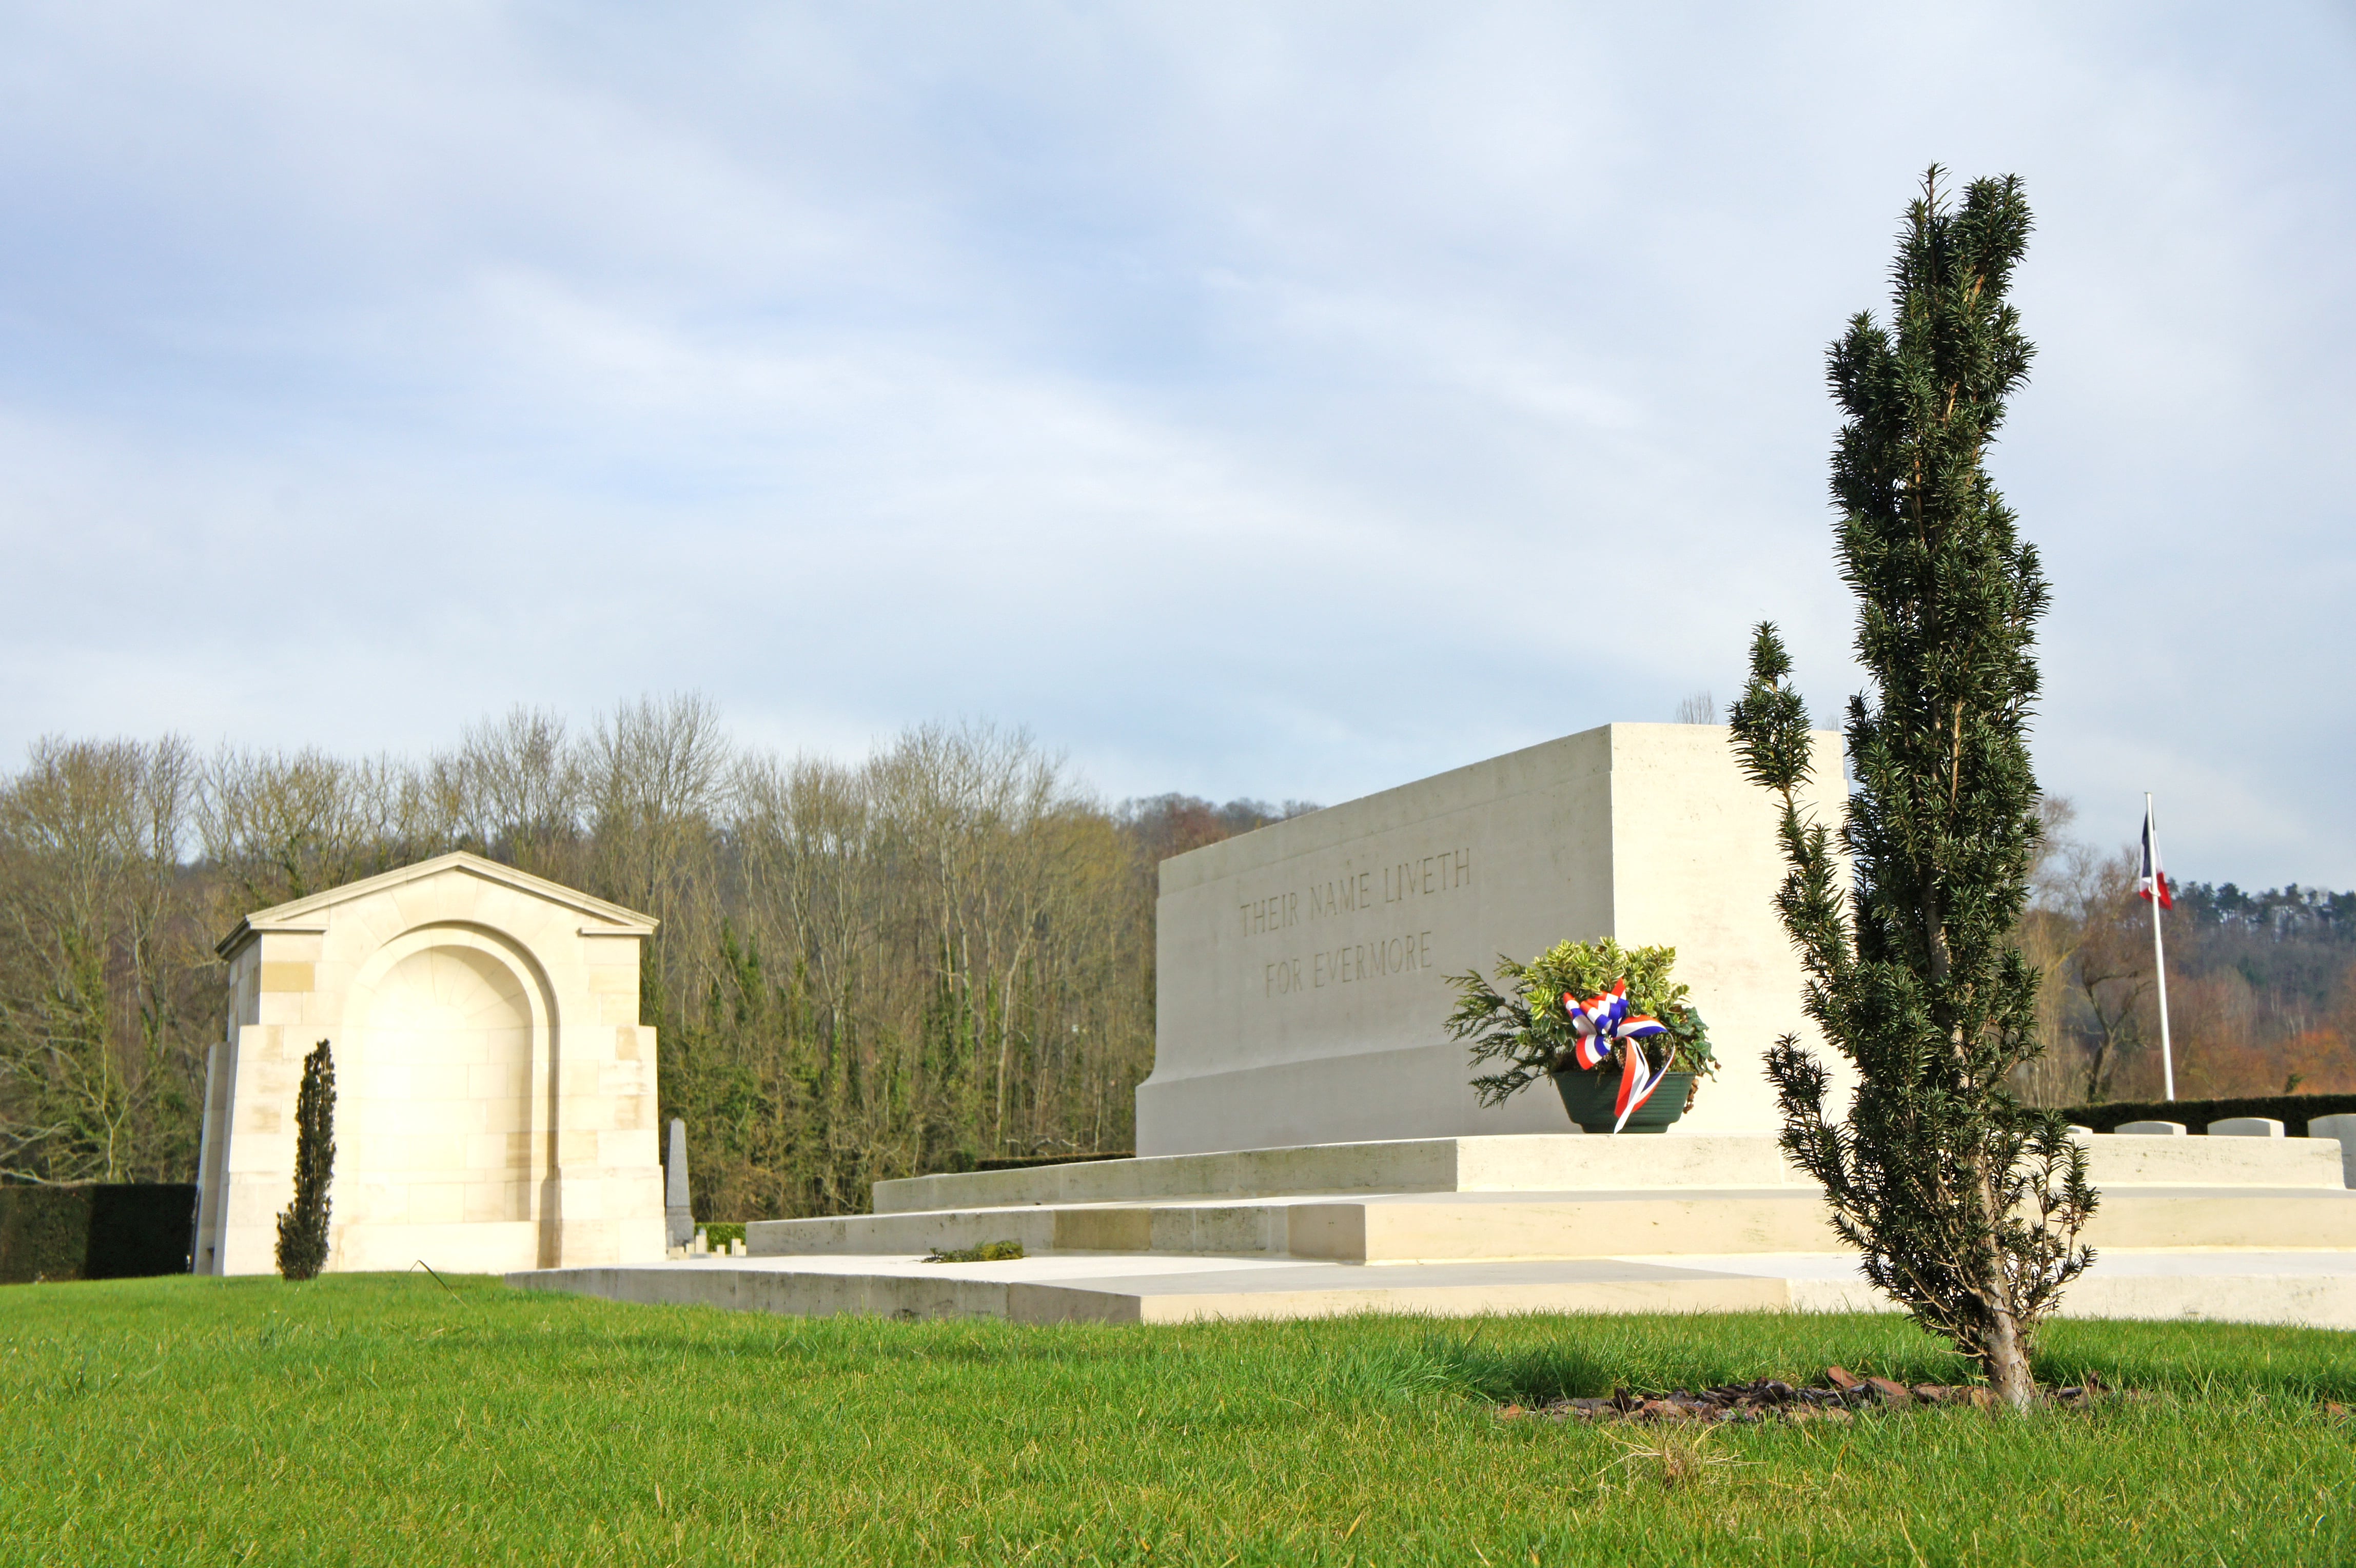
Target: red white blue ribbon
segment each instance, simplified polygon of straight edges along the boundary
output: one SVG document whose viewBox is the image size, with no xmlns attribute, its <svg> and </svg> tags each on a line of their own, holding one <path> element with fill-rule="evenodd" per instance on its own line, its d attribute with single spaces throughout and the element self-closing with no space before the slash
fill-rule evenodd
<svg viewBox="0 0 2356 1568">
<path fill-rule="evenodd" d="M 1582 1069 L 1592 1070 L 1601 1065 L 1622 1041 L 1629 1043 L 1622 1052 L 1622 1080 L 1615 1107 L 1617 1117 L 1613 1131 L 1617 1133 L 1659 1086 L 1660 1077 L 1654 1074 L 1644 1052 L 1633 1041 L 1667 1031 L 1665 1026 L 1651 1016 L 1629 1012 L 1624 980 L 1607 992 L 1582 1000 L 1566 992 L 1562 999 L 1577 1037 L 1573 1057 Z"/>
</svg>

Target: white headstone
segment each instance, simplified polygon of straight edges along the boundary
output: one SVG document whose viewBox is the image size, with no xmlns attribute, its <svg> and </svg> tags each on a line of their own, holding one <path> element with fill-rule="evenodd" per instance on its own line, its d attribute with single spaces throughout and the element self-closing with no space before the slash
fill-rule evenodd
<svg viewBox="0 0 2356 1568">
<path fill-rule="evenodd" d="M 2123 1123 L 2115 1129 L 2115 1133 L 2126 1135 L 2190 1136 L 2189 1130 L 2185 1124 L 2169 1121 L 2137 1121 Z"/>
<path fill-rule="evenodd" d="M 2286 1134 L 2284 1123 L 2276 1119 L 2247 1117 L 2225 1119 L 2208 1123 L 2206 1130 L 2209 1136 L 2225 1136 L 2282 1138 Z"/>
<path fill-rule="evenodd" d="M 2337 1138 L 2342 1146 L 2343 1178 L 2347 1186 L 2356 1189 L 2356 1114 L 2342 1113 L 2311 1120 L 2306 1124 L 2308 1138 Z"/>
<path fill-rule="evenodd" d="M 1574 1132 L 1559 1101 L 1543 1081 L 1498 1109 L 1479 1107 L 1465 1051 L 1443 1028 L 1455 999 L 1446 975 L 1530 957 L 1565 939 L 1672 945 L 1722 1065 L 1672 1133 L 1773 1133 L 1780 1119 L 1761 1064 L 1772 1041 L 1787 1032 L 1815 1039 L 1800 1008 L 1804 978 L 1772 905 L 1783 875 L 1773 798 L 1740 776 L 1722 725 L 1614 724 L 1280 823 L 1169 860 L 1161 867 L 1156 1069 L 1137 1093 L 1138 1151 L 1142 1155 L 1491 1133 Z M 1816 789 L 1804 804 L 1836 828 L 1844 794 L 1838 735 L 1815 734 Z"/>
</svg>

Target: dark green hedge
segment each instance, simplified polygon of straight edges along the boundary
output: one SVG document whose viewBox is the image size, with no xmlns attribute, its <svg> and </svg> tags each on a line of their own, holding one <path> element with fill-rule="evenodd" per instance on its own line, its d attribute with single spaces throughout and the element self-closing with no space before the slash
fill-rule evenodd
<svg viewBox="0 0 2356 1568">
<path fill-rule="evenodd" d="M 1136 1157 L 1132 1151 L 1118 1151 L 978 1157 L 969 1151 L 950 1151 L 943 1161 L 933 1168 L 918 1171 L 918 1175 L 952 1174 L 971 1174 L 978 1171 L 1014 1170 Z"/>
<path fill-rule="evenodd" d="M 2169 1121 L 2184 1123 L 2191 1133 L 2201 1134 L 2210 1122 L 2244 1117 L 2264 1117 L 2284 1122 L 2288 1136 L 2305 1136 L 2308 1121 L 2330 1115 L 2356 1112 L 2356 1094 L 2302 1094 L 2297 1095 L 2147 1102 L 2116 1102 L 2069 1108 L 2063 1112 L 2069 1121 L 2106 1133 L 2125 1122 L 2138 1121 Z"/>
<path fill-rule="evenodd" d="M 78 1184 L 60 1186 L 0 1187 L 0 1283 L 139 1277 L 187 1272 L 197 1192 L 190 1184 Z"/>
<path fill-rule="evenodd" d="M 91 1195 L 88 1187 L 0 1187 L 0 1283 L 12 1283 L 82 1278 L 90 1234 Z"/>
<path fill-rule="evenodd" d="M 1134 1158 L 1133 1151 L 1053 1155 L 1031 1156 L 998 1156 L 977 1159 L 972 1168 L 978 1171 L 994 1171 L 1034 1168 L 1054 1165 Z"/>
</svg>

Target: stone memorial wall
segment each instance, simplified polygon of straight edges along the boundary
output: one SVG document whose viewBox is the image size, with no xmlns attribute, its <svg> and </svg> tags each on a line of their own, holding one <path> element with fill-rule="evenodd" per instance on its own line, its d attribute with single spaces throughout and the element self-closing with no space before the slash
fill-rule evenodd
<svg viewBox="0 0 2356 1568">
<path fill-rule="evenodd" d="M 1777 1120 L 1761 1058 L 1780 1034 L 1814 1035 L 1800 1012 L 1801 972 L 1771 902 L 1783 876 L 1772 799 L 1738 773 L 1723 726 L 1614 724 L 1276 824 L 1163 863 L 1159 909 L 1156 1070 L 1138 1091 L 1138 1152 L 1157 1155 L 1367 1140 L 1575 1130 L 1548 1085 L 1535 1086 L 1501 1108 L 1478 1106 L 1464 1048 L 1442 1026 L 1454 1001 L 1445 975 L 1494 966 L 1500 952 L 1524 961 L 1563 938 L 1672 944 L 1723 1065 L 1674 1133 L 1771 1133 Z M 1818 731 L 1815 809 L 1836 822 L 1841 792 L 1840 736 Z"/>
</svg>

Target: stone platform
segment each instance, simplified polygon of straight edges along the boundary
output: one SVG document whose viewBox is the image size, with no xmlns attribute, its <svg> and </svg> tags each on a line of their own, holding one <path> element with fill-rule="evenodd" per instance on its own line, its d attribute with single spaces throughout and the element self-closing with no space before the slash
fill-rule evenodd
<svg viewBox="0 0 2356 1568">
<path fill-rule="evenodd" d="M 1765 1137 L 1603 1138 L 1537 1135 L 1434 1139 L 1168 1156 L 878 1183 L 873 1215 L 755 1223 L 746 1230 L 750 1256 L 510 1273 L 509 1283 L 616 1298 L 799 1314 L 860 1312 L 898 1316 L 994 1316 L 1027 1322 L 1301 1317 L 1379 1310 L 1441 1315 L 1548 1311 L 1886 1310 L 1826 1226 L 1820 1198 Z M 2169 1139 L 2104 1135 L 2086 1141 L 2103 1204 L 2088 1235 L 2102 1257 L 2064 1300 L 2069 1316 L 2225 1319 L 2356 1329 L 2356 1194 L 2344 1187 L 2340 1146 L 2329 1140 Z M 926 1251 L 1020 1240 L 1027 1257 L 997 1263 L 928 1264 Z"/>
</svg>

